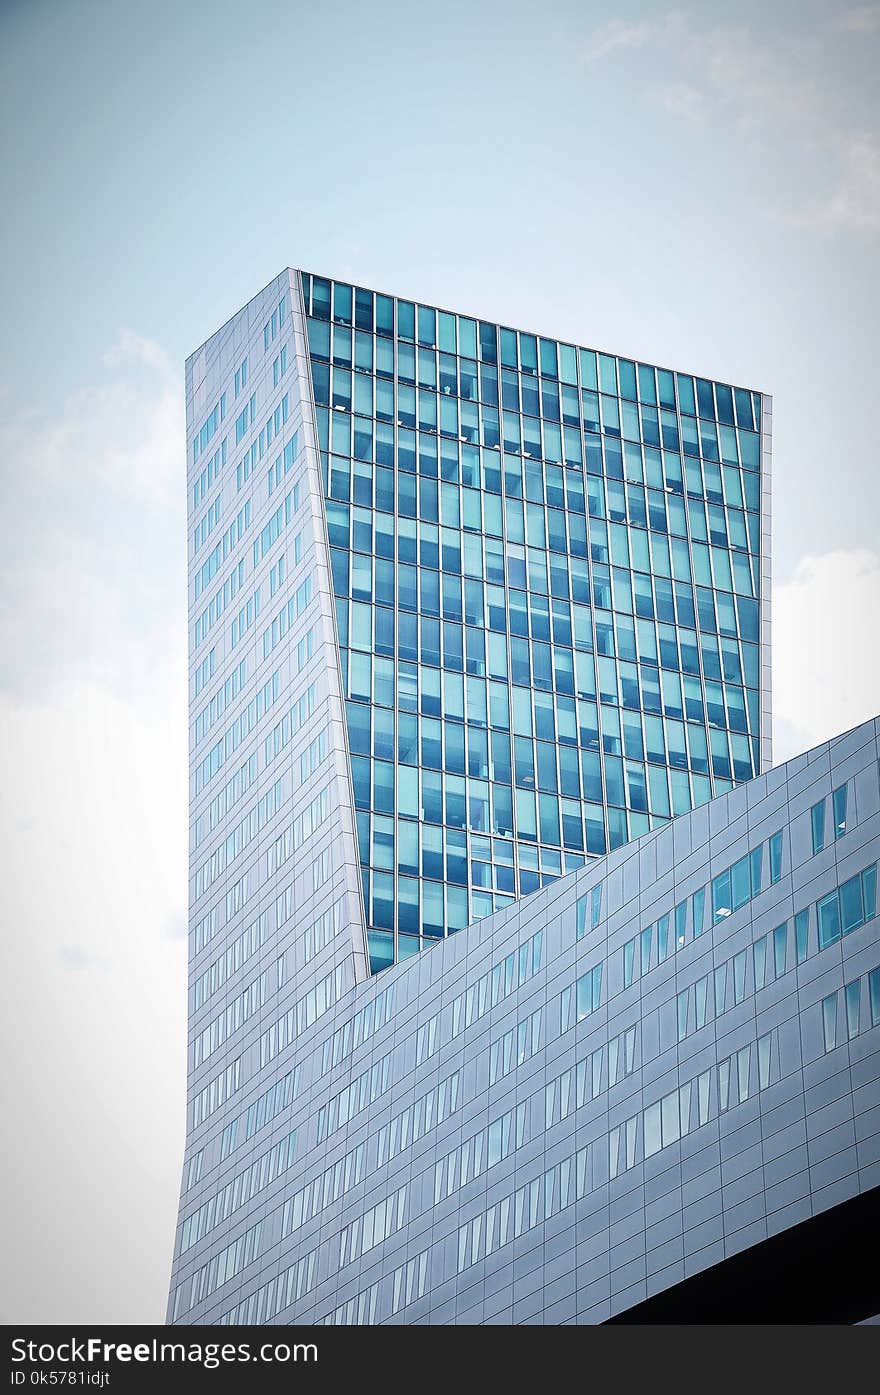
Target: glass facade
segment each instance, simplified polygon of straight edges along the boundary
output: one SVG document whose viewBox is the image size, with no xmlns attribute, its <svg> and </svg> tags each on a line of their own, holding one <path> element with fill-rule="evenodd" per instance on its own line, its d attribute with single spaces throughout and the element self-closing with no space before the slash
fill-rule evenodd
<svg viewBox="0 0 880 1395">
<path fill-rule="evenodd" d="M 302 273 L 302 289 L 321 462 L 371 969 L 385 967 L 759 773 L 761 757 L 761 394 L 629 360 Z"/>
</svg>

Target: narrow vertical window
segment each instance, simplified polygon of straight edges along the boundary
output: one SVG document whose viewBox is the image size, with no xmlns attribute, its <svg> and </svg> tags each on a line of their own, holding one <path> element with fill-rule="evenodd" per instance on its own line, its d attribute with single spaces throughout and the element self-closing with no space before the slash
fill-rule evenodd
<svg viewBox="0 0 880 1395">
<path fill-rule="evenodd" d="M 699 1126 L 703 1125 L 709 1120 L 711 1071 L 707 1070 L 698 1077 L 698 1108 Z"/>
<path fill-rule="evenodd" d="M 600 963 L 594 967 L 591 974 L 592 984 L 592 1010 L 596 1010 L 600 1007 L 601 997 L 602 971 L 602 964 Z"/>
<path fill-rule="evenodd" d="M 848 786 L 844 784 L 833 791 L 832 799 L 833 809 L 834 833 L 835 839 L 839 839 L 846 832 L 847 824 L 847 792 Z"/>
<path fill-rule="evenodd" d="M 644 1114 L 644 1145 L 646 1158 L 661 1150 L 661 1142 L 660 1103 L 656 1102 L 645 1109 Z"/>
<path fill-rule="evenodd" d="M 678 1041 L 682 1041 L 687 1035 L 688 1019 L 688 1007 L 690 990 L 687 989 L 677 995 L 677 1037 Z"/>
<path fill-rule="evenodd" d="M 583 937 L 586 929 L 586 920 L 587 898 L 585 894 L 577 899 L 576 906 L 576 938 L 579 939 Z"/>
<path fill-rule="evenodd" d="M 763 850 L 763 845 L 759 845 L 756 849 L 752 850 L 749 855 L 750 871 L 750 892 L 752 897 L 756 896 L 761 890 L 762 882 Z"/>
<path fill-rule="evenodd" d="M 643 975 L 648 972 L 650 965 L 652 931 L 652 927 L 649 926 L 641 932 L 640 941 L 640 973 Z"/>
<path fill-rule="evenodd" d="M 705 1026 L 707 1015 L 707 1008 L 709 977 L 707 974 L 695 984 L 695 1027 L 697 1031 Z"/>
<path fill-rule="evenodd" d="M 618 1073 L 619 1045 L 619 1038 L 615 1037 L 608 1044 L 608 1085 L 610 1089 L 617 1083 Z"/>
<path fill-rule="evenodd" d="M 737 1052 L 737 1068 L 738 1100 L 741 1104 L 748 1098 L 749 1092 L 750 1050 L 749 1044 Z"/>
<path fill-rule="evenodd" d="M 702 887 L 693 893 L 692 902 L 692 930 L 693 938 L 697 938 L 702 933 L 704 917 L 705 893 L 705 887 Z"/>
<path fill-rule="evenodd" d="M 685 944 L 685 933 L 686 925 L 687 905 L 686 901 L 676 905 L 674 910 L 675 920 L 676 950 L 680 948 Z"/>
<path fill-rule="evenodd" d="M 822 1016 L 824 1043 L 825 1053 L 832 1051 L 836 1045 L 837 1007 L 837 994 L 836 991 L 822 1000 Z"/>
<path fill-rule="evenodd" d="M 624 1073 L 627 1074 L 631 1073 L 634 1067 L 635 1031 L 635 1025 L 628 1029 L 624 1035 Z"/>
<path fill-rule="evenodd" d="M 581 977 L 577 982 L 577 1020 L 581 1021 L 593 1011 L 592 994 L 592 974 L 588 974 Z"/>
<path fill-rule="evenodd" d="M 658 963 L 662 963 L 667 956 L 668 950 L 669 915 L 667 914 L 658 918 L 657 927 Z"/>
<path fill-rule="evenodd" d="M 746 966 L 746 949 L 735 955 L 733 961 L 734 981 L 734 1003 L 739 1004 L 745 996 Z"/>
<path fill-rule="evenodd" d="M 719 1063 L 719 1112 L 723 1112 L 728 1108 L 729 1096 L 730 1058 L 727 1058 Z"/>
<path fill-rule="evenodd" d="M 609 1176 L 612 1181 L 618 1174 L 618 1166 L 620 1135 L 620 1126 L 612 1129 L 609 1135 Z"/>
<path fill-rule="evenodd" d="M 636 1157 L 637 1131 L 637 1116 L 634 1116 L 627 1120 L 625 1126 L 626 1148 L 626 1164 L 627 1170 L 635 1165 Z"/>
<path fill-rule="evenodd" d="M 869 989 L 869 1001 L 871 1020 L 871 1025 L 874 1026 L 880 1023 L 880 966 L 871 971 L 868 977 Z"/>
<path fill-rule="evenodd" d="M 781 830 L 771 836 L 769 843 L 770 875 L 770 885 L 775 884 L 780 880 L 782 871 L 782 846 L 783 834 Z"/>
<path fill-rule="evenodd" d="M 632 984 L 633 979 L 636 940 L 633 938 L 625 944 L 623 953 L 624 961 L 623 987 L 626 988 Z"/>
<path fill-rule="evenodd" d="M 715 970 L 714 981 L 715 979 L 715 1015 L 720 1016 L 725 1011 L 726 1005 L 726 994 L 727 964 L 725 963 Z"/>
<path fill-rule="evenodd" d="M 601 1091 L 601 1083 L 603 1059 L 605 1047 L 601 1046 L 592 1054 L 591 1063 L 591 1078 L 592 1098 L 596 1098 Z"/>
<path fill-rule="evenodd" d="M 680 1130 L 682 1138 L 689 1133 L 690 1127 L 690 1113 L 692 1086 L 692 1082 L 688 1081 L 680 1087 L 679 1092 L 680 1124 Z"/>
<path fill-rule="evenodd" d="M 759 1089 L 764 1090 L 770 1084 L 772 1032 L 767 1034 L 758 1039 L 758 1055 Z"/>
<path fill-rule="evenodd" d="M 840 912 L 838 892 L 836 889 L 817 902 L 818 940 L 820 951 L 840 938 Z"/>
<path fill-rule="evenodd" d="M 785 973 L 786 965 L 787 939 L 787 924 L 784 923 L 773 930 L 773 942 L 774 974 L 777 979 Z"/>
<path fill-rule="evenodd" d="M 560 996 L 560 1032 L 563 1033 L 567 1030 L 571 1024 L 570 1020 L 571 1006 L 571 987 L 566 987 L 562 992 Z"/>
<path fill-rule="evenodd" d="M 812 806 L 811 813 L 812 852 L 814 856 L 824 848 L 825 810 L 825 800 L 823 799 Z"/>
<path fill-rule="evenodd" d="M 873 918 L 876 912 L 876 892 L 877 870 L 876 864 L 861 872 L 863 910 L 865 921 Z"/>
<path fill-rule="evenodd" d="M 661 1104 L 661 1118 L 662 1142 L 664 1147 L 679 1140 L 680 1134 L 680 1114 L 679 1093 L 677 1089 L 662 1097 Z"/>
<path fill-rule="evenodd" d="M 809 910 L 805 909 L 796 913 L 795 922 L 796 961 L 799 965 L 807 958 L 808 949 Z"/>
<path fill-rule="evenodd" d="M 845 1004 L 848 1040 L 852 1040 L 859 1032 L 860 1000 L 860 980 L 856 978 L 845 986 Z"/>
<path fill-rule="evenodd" d="M 591 927 L 596 928 L 599 923 L 601 914 L 602 882 L 592 888 L 591 897 Z"/>
<path fill-rule="evenodd" d="M 721 920 L 731 914 L 732 906 L 730 868 L 712 880 L 712 910 L 713 924 L 717 924 Z"/>
<path fill-rule="evenodd" d="M 765 982 L 767 937 L 763 936 L 753 944 L 754 975 L 755 987 L 756 992 L 763 988 Z"/>
</svg>

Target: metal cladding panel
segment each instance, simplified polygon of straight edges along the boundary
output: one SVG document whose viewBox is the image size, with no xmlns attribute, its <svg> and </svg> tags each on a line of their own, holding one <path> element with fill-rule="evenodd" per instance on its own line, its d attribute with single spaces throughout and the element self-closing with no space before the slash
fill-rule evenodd
<svg viewBox="0 0 880 1395">
<path fill-rule="evenodd" d="M 880 1066 L 880 948 L 876 904 L 876 867 L 880 846 L 879 723 L 871 721 L 678 819 L 378 976 L 351 987 L 272 1062 L 264 1083 L 299 1069 L 299 1093 L 265 1132 L 267 1144 L 297 1131 L 291 1166 L 175 1260 L 169 1317 L 178 1323 L 447 1322 L 598 1322 L 878 1183 L 877 1083 Z M 235 1155 L 208 1170 L 198 1201 L 237 1185 L 242 1159 Z M 824 846 L 815 848 L 813 809 L 824 804 Z"/>
<path fill-rule="evenodd" d="M 180 1215 L 181 1226 L 201 1210 L 203 1219 L 178 1232 L 177 1247 L 187 1240 L 186 1258 L 211 1252 L 215 1238 L 201 1240 L 208 1206 L 213 1222 L 246 1193 L 255 1199 L 283 1160 L 270 1152 L 301 1081 L 269 1066 L 325 1006 L 367 976 L 364 925 L 322 494 L 315 444 L 298 284 L 286 271 L 187 361 L 188 526 L 190 623 L 190 957 L 187 1137 Z M 216 1201 L 219 1174 L 239 1177 L 235 1196 Z"/>
</svg>

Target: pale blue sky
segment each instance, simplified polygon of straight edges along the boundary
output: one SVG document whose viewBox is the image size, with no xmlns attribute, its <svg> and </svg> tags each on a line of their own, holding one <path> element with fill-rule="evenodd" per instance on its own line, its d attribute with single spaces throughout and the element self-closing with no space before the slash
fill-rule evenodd
<svg viewBox="0 0 880 1395">
<path fill-rule="evenodd" d="M 665 4 L 499 3 L 301 5 L 262 0 L 247 5 L 34 1 L 6 7 L 0 71 L 0 114 L 9 147 L 0 182 L 7 246 L 0 282 L 5 313 L 0 376 L 22 401 L 50 409 L 67 390 L 90 383 L 100 356 L 124 327 L 159 343 L 177 363 L 285 264 L 304 265 L 715 376 L 753 384 L 776 395 L 779 468 L 792 507 L 776 523 L 776 561 L 786 571 L 805 548 L 871 541 L 879 474 L 869 469 L 873 360 L 871 300 L 875 297 L 880 155 L 876 134 L 877 9 L 826 2 L 695 4 L 672 15 Z M 833 204 L 860 173 L 871 187 Z M 813 489 L 827 494 L 820 509 L 804 506 Z"/>
<path fill-rule="evenodd" d="M 876 622 L 880 607 L 875 340 L 880 232 L 879 5 L 816 0 L 602 6 L 579 0 L 370 4 L 141 0 L 0 0 L 0 228 L 0 515 L 6 523 L 0 561 L 0 844 L 4 849 L 0 901 L 13 991 L 3 1017 L 3 1117 L 15 1120 L 0 1233 L 9 1285 L 0 1295 L 2 1321 L 161 1321 L 166 1296 L 184 1130 L 187 715 L 183 359 L 286 264 L 302 267 L 774 394 L 774 727 L 778 760 L 836 733 L 880 709 Z"/>
</svg>

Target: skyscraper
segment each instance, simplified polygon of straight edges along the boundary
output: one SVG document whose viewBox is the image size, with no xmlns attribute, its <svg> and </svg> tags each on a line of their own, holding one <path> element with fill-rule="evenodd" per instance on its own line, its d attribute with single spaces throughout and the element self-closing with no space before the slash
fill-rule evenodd
<svg viewBox="0 0 880 1395">
<path fill-rule="evenodd" d="M 757 1035 L 758 950 L 732 944 L 740 921 L 755 929 L 795 874 L 784 853 L 800 809 L 781 805 L 769 762 L 769 500 L 771 403 L 761 394 L 287 270 L 187 360 L 191 682 L 191 883 L 188 1137 L 169 1316 L 172 1321 L 378 1321 L 600 1320 L 649 1297 L 647 1227 L 641 1226 L 641 1274 L 615 1291 L 613 1255 L 580 1296 L 578 1247 L 608 1234 L 614 1202 L 671 1142 L 668 1092 L 648 1101 L 665 1052 L 679 1076 L 692 1032 L 704 1063 L 676 1096 L 679 1138 L 712 1129 L 717 1150 L 732 1103 L 754 1111 L 794 1066 L 775 1022 Z M 575 1229 L 565 1312 L 554 1310 L 543 1269 L 528 1311 L 517 1307 L 517 1259 L 555 1219 Z M 773 924 L 774 983 L 803 962 L 783 920 Z M 742 1036 L 748 980 L 749 1036 L 721 1061 L 717 1022 L 729 1009 Z M 723 941 L 730 950 L 729 997 L 716 968 L 681 984 Z M 843 826 L 872 832 L 868 774 Z M 863 935 L 875 897 L 869 866 L 856 868 Z M 724 1228 L 704 1245 L 703 1268 L 728 1254 Z M 584 1143 L 572 1130 L 583 1108 L 595 1120 Z"/>
<path fill-rule="evenodd" d="M 378 969 L 457 929 L 741 781 L 769 763 L 769 671 L 761 620 L 762 562 L 767 563 L 767 490 L 762 534 L 761 441 L 768 475 L 770 404 L 762 395 L 306 275 L 301 280 L 330 553 L 371 966 Z"/>
</svg>

